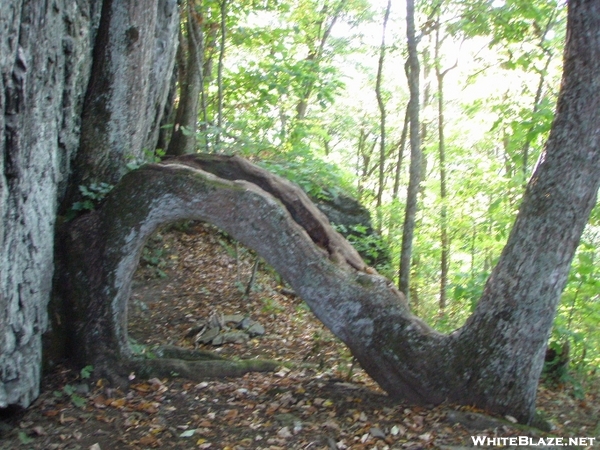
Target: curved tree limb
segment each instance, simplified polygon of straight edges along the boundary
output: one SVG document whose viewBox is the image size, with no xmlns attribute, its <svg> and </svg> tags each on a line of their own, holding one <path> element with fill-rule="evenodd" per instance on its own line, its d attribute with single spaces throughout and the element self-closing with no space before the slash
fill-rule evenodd
<svg viewBox="0 0 600 450">
<path fill-rule="evenodd" d="M 366 266 L 348 243 L 330 227 L 327 220 L 296 186 L 238 157 L 197 157 L 186 156 L 155 165 L 148 165 L 126 175 L 110 194 L 100 209 L 78 219 L 68 226 L 63 241 L 61 296 L 72 308 L 74 341 L 82 344 L 74 351 L 79 358 L 101 370 L 114 371 L 123 364 L 118 362 L 134 358 L 128 345 L 126 313 L 133 275 L 146 240 L 161 225 L 184 219 L 200 219 L 214 224 L 257 252 L 280 273 L 309 305 L 318 318 L 348 345 L 362 366 L 391 394 L 421 403 L 442 401 L 446 396 L 432 383 L 434 373 L 425 378 L 422 373 L 438 371 L 428 361 L 429 357 L 446 353 L 443 344 L 448 338 L 434 331 L 410 313 L 403 296 L 383 277 L 355 269 Z M 238 171 L 253 182 L 244 181 Z"/>
</svg>

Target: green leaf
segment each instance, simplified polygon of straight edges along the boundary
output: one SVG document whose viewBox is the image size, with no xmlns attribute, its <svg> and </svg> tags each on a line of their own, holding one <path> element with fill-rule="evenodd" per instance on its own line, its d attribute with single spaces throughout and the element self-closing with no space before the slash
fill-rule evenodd
<svg viewBox="0 0 600 450">
<path fill-rule="evenodd" d="M 19 441 L 24 445 L 26 445 L 31 443 L 35 440 L 33 438 L 29 436 L 23 431 L 19 431 L 18 434 Z"/>
<path fill-rule="evenodd" d="M 83 398 L 75 394 L 74 394 L 72 395 L 71 396 L 71 400 L 74 405 L 79 408 L 83 408 L 86 404 L 87 403 L 86 399 Z"/>
<path fill-rule="evenodd" d="M 86 379 L 90 378 L 91 374 L 93 371 L 93 367 L 92 365 L 88 365 L 81 369 L 80 374 L 80 375 L 82 379 Z"/>
</svg>

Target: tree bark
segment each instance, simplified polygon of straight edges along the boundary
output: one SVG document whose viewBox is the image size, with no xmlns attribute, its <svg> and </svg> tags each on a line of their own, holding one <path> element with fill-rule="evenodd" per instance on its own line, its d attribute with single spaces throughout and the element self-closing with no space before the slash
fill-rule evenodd
<svg viewBox="0 0 600 450">
<path fill-rule="evenodd" d="M 182 76 L 179 83 L 179 99 L 172 136 L 165 154 L 177 156 L 196 152 L 196 135 L 199 106 L 199 98 L 203 81 L 202 66 L 203 42 L 202 29 L 193 10 L 194 2 L 188 1 L 186 7 L 186 53 L 181 59 L 183 60 Z M 183 52 L 180 45 L 179 51 Z M 182 42 L 184 37 L 179 38 Z"/>
<path fill-rule="evenodd" d="M 124 155 L 139 156 L 145 144 L 152 148 L 163 107 L 161 103 L 166 91 L 162 85 L 170 79 L 172 36 L 178 22 L 175 0 L 155 0 L 137 8 L 132 2 L 70 1 L 37 2 L 18 0 L 2 0 L 0 8 L 0 148 L 0 409 L 9 405 L 29 406 L 39 391 L 42 355 L 42 333 L 48 328 L 48 311 L 54 267 L 54 234 L 58 205 L 64 201 L 68 183 L 75 193 L 79 184 L 95 180 L 116 181 L 129 161 Z M 44 349 L 45 361 L 53 358 L 51 351 L 54 342 L 49 338 Z M 86 164 L 91 161 L 99 164 L 93 170 Z M 81 174 L 68 178 L 81 167 Z M 66 200 L 64 210 L 71 206 Z"/>
<path fill-rule="evenodd" d="M 83 96 L 91 68 L 93 42 L 99 20 L 99 11 L 92 1 L 75 2 L 60 0 L 51 3 L 16 0 L 3 0 L 0 4 L 0 389 L 0 409 L 12 405 L 28 406 L 38 395 L 42 360 L 42 334 L 47 328 L 48 318 L 46 310 L 50 294 L 53 271 L 53 241 L 57 203 L 64 193 L 72 159 L 77 149 Z"/>
<path fill-rule="evenodd" d="M 415 31 L 414 12 L 414 0 L 407 0 L 407 19 L 408 65 L 408 80 L 410 95 L 408 110 L 410 121 L 410 140 L 411 156 L 409 182 L 407 193 L 407 198 L 403 228 L 398 284 L 400 291 L 405 293 L 408 300 L 410 296 L 410 276 L 413 240 L 421 178 L 421 145 L 419 125 L 419 69 L 419 64 Z"/>
<path fill-rule="evenodd" d="M 151 2 L 125 2 L 117 0 L 104 0 L 102 7 L 102 14 L 94 49 L 93 65 L 81 119 L 82 123 L 80 145 L 75 162 L 70 187 L 69 201 L 77 197 L 79 185 L 90 185 L 95 182 L 116 183 L 126 171 L 128 163 L 142 163 L 148 160 L 144 150 L 154 150 L 158 135 L 158 127 L 163 113 L 174 63 L 176 36 L 179 18 L 176 0 L 155 0 Z"/>
</svg>

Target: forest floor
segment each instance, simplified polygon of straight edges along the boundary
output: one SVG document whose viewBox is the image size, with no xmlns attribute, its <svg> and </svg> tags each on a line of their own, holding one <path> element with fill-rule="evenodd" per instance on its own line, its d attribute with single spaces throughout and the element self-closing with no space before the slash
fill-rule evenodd
<svg viewBox="0 0 600 450">
<path fill-rule="evenodd" d="M 474 409 L 449 405 L 427 408 L 392 402 L 359 367 L 353 367 L 350 352 L 312 314 L 302 301 L 278 282 L 276 274 L 260 265 L 248 296 L 243 295 L 249 284 L 255 259 L 251 253 L 208 225 L 194 223 L 156 234 L 145 249 L 136 277 L 129 309 L 129 330 L 133 350 L 142 351 L 149 346 L 171 344 L 193 348 L 194 342 L 185 336 L 196 323 L 214 314 L 242 314 L 263 325 L 266 333 L 239 344 L 199 347 L 226 356 L 281 360 L 282 366 L 272 373 L 250 373 L 240 378 L 194 382 L 174 376 L 168 379 L 138 379 L 131 375 L 132 383 L 128 390 L 113 389 L 102 380 L 92 382 L 87 373 L 62 366 L 44 377 L 41 396 L 25 411 L 4 411 L 0 420 L 0 449 L 73 449 L 98 450 L 127 449 L 324 449 L 461 449 L 474 447 L 472 436 L 504 438 L 529 436 L 537 448 L 555 448 L 542 439 L 549 437 L 594 437 L 600 440 L 600 404 L 597 386 L 575 397 L 573 385 L 551 390 L 542 384 L 539 389 L 537 408 L 553 428 L 550 432 L 516 426 L 509 418 L 489 417 Z M 504 440 L 508 448 L 519 448 Z"/>
</svg>

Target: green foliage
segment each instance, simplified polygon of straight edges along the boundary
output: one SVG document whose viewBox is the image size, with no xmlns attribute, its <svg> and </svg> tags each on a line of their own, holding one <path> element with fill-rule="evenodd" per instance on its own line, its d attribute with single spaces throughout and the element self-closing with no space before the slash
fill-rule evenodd
<svg viewBox="0 0 600 450">
<path fill-rule="evenodd" d="M 339 190 L 352 190 L 351 186 L 346 180 L 346 176 L 339 167 L 314 156 L 311 152 L 294 152 L 296 153 L 286 155 L 286 159 L 281 157 L 277 160 L 263 161 L 259 164 L 267 169 L 293 182 L 298 185 L 311 197 L 321 199 L 330 199 L 332 194 Z"/>
<path fill-rule="evenodd" d="M 133 338 L 129 338 L 129 346 L 131 351 L 134 356 L 142 357 L 148 359 L 156 359 L 157 357 L 152 348 L 146 345 L 137 343 Z"/>
<path fill-rule="evenodd" d="M 164 248 L 151 246 L 148 245 L 143 248 L 141 257 L 141 261 L 144 265 L 152 270 L 156 277 L 161 278 L 166 278 L 167 276 L 165 270 L 167 266 L 166 256 L 167 252 Z"/>
<path fill-rule="evenodd" d="M 380 273 L 387 276 L 393 277 L 393 270 L 390 265 L 389 250 L 384 240 L 371 230 L 364 226 L 360 225 L 355 225 L 348 227 L 342 225 L 332 224 L 334 228 L 348 240 L 363 258 L 368 265 L 372 266 Z"/>
<path fill-rule="evenodd" d="M 80 185 L 78 188 L 82 199 L 73 203 L 65 216 L 65 220 L 69 221 L 81 214 L 85 212 L 95 210 L 113 188 L 113 185 L 103 182 L 93 183 L 88 186 L 84 185 Z"/>
<path fill-rule="evenodd" d="M 146 163 L 157 163 L 161 161 L 164 157 L 166 153 L 165 150 L 159 148 L 154 150 L 147 149 L 143 149 L 144 157 L 143 161 L 130 161 L 126 166 L 128 170 L 132 171 L 137 169 Z M 164 128 L 168 126 L 163 126 Z"/>
<path fill-rule="evenodd" d="M 113 185 L 103 182 L 93 183 L 88 186 L 82 185 L 79 186 L 79 190 L 83 198 L 83 200 L 73 203 L 71 208 L 72 212 L 90 211 L 95 209 L 98 205 L 114 187 Z"/>
<path fill-rule="evenodd" d="M 275 299 L 268 297 L 263 297 L 260 299 L 263 305 L 261 308 L 261 312 L 267 314 L 279 314 L 284 312 L 285 308 Z"/>
<path fill-rule="evenodd" d="M 142 253 L 140 257 L 140 267 L 142 267 L 148 271 L 147 275 L 151 278 L 165 278 L 168 276 L 166 271 L 169 266 L 169 257 L 172 253 L 169 247 L 168 243 L 164 242 L 163 232 L 157 232 L 152 235 L 142 250 Z M 182 230 L 189 224 L 185 221 L 167 226 L 170 228 Z"/>
<path fill-rule="evenodd" d="M 87 403 L 86 399 L 77 394 L 76 388 L 69 384 L 66 384 L 61 391 L 53 391 L 53 395 L 58 398 L 63 397 L 65 394 L 69 398 L 73 405 L 79 408 L 83 408 Z"/>
<path fill-rule="evenodd" d="M 453 301 L 466 307 L 467 312 L 470 313 L 474 311 L 483 292 L 483 289 L 486 281 L 489 276 L 489 272 L 479 272 L 474 274 L 466 273 L 456 273 L 453 278 L 449 286 L 451 295 L 450 297 Z"/>
<path fill-rule="evenodd" d="M 34 438 L 30 437 L 27 433 L 23 431 L 19 431 L 18 433 L 18 437 L 21 444 L 26 445 L 31 444 L 33 441 L 34 443 Z"/>
<path fill-rule="evenodd" d="M 558 342 L 569 342 L 571 367 L 582 378 L 600 369 L 600 337 L 597 332 L 600 321 L 600 280 L 598 266 L 600 259 L 600 229 L 596 224 L 593 212 L 592 220 L 585 231 L 577 253 L 572 265 L 567 285 L 563 293 L 553 331 L 553 339 Z"/>
<path fill-rule="evenodd" d="M 94 369 L 92 365 L 88 365 L 84 367 L 83 367 L 80 372 L 80 378 L 83 379 L 89 379 Z"/>
</svg>

